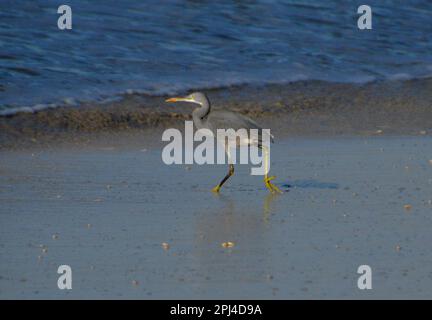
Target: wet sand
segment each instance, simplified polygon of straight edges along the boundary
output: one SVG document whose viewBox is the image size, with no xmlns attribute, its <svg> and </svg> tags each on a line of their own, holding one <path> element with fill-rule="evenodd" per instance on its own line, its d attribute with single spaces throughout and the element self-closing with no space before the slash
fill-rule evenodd
<svg viewBox="0 0 432 320">
<path fill-rule="evenodd" d="M 274 183 L 287 192 L 278 196 L 269 195 L 260 177 L 250 176 L 248 166 L 237 166 L 235 175 L 217 197 L 209 191 L 226 172 L 225 166 L 166 166 L 161 160 L 161 145 L 150 145 L 149 140 L 126 137 L 114 139 L 107 137 L 100 143 L 63 145 L 0 151 L 0 298 L 66 298 L 171 298 L 175 299 L 204 298 L 254 298 L 275 299 L 298 298 L 432 298 L 432 214 L 432 137 L 428 135 L 346 135 L 339 136 L 310 136 L 280 137 L 272 147 L 272 174 L 278 176 Z M 357 267 L 363 264 L 371 265 L 373 273 L 373 290 L 360 291 L 357 287 Z M 73 275 L 73 289 L 61 291 L 57 287 L 57 267 L 63 264 L 71 265 Z M 223 248 L 222 242 L 234 242 L 233 248 Z M 163 248 L 162 243 L 168 243 L 169 249 Z"/>
</svg>

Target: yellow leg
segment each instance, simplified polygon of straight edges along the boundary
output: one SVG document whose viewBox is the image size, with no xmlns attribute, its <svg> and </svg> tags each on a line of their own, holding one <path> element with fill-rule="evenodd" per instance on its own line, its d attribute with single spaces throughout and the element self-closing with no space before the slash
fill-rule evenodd
<svg viewBox="0 0 432 320">
<path fill-rule="evenodd" d="M 219 184 L 212 189 L 213 192 L 218 193 L 219 193 L 220 190 L 222 186 L 228 179 L 230 177 L 234 174 L 234 166 L 235 165 L 231 164 L 229 166 L 229 172 L 227 174 Z"/>
<path fill-rule="evenodd" d="M 283 193 L 277 186 L 271 183 L 271 180 L 275 179 L 277 177 L 273 176 L 268 177 L 267 172 L 268 174 L 269 168 L 269 155 L 267 147 L 263 146 L 262 145 L 262 149 L 264 152 L 264 160 L 265 170 L 264 181 L 266 186 L 272 194 L 273 193 Z"/>
</svg>

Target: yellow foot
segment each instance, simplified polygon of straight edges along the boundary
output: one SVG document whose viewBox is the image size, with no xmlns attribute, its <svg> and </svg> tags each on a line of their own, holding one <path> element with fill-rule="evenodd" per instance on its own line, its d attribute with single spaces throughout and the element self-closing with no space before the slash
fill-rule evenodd
<svg viewBox="0 0 432 320">
<path fill-rule="evenodd" d="M 272 194 L 273 193 L 283 193 L 277 186 L 271 183 L 271 179 L 272 180 L 276 178 L 275 176 L 270 176 L 272 177 L 265 177 L 264 180 L 266 186 Z"/>
<path fill-rule="evenodd" d="M 221 185 L 219 185 L 215 186 L 212 190 L 212 192 L 217 193 L 219 193 L 221 187 L 219 186 Z"/>
</svg>

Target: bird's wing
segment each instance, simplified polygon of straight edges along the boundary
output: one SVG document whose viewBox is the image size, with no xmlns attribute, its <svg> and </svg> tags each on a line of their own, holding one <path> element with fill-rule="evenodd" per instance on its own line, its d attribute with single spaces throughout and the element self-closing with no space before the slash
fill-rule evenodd
<svg viewBox="0 0 432 320">
<path fill-rule="evenodd" d="M 248 117 L 244 115 L 227 110 L 220 109 L 216 109 L 211 111 L 207 118 L 207 124 L 210 129 L 214 131 L 218 129 L 233 129 L 237 131 L 239 129 L 259 129 L 259 140 L 261 140 L 262 128 L 254 121 Z M 271 134 L 270 139 L 273 143 L 273 137 Z"/>
<path fill-rule="evenodd" d="M 242 128 L 247 129 L 262 129 L 259 125 L 251 119 L 244 115 L 226 110 L 212 110 L 207 118 L 207 124 L 213 128 L 211 129 L 232 129 L 237 130 Z"/>
</svg>

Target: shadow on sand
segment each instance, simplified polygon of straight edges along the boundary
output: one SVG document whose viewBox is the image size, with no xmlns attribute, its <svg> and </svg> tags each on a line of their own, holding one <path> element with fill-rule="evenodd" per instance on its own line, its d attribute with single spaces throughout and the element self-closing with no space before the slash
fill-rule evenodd
<svg viewBox="0 0 432 320">
<path fill-rule="evenodd" d="M 290 181 L 290 183 L 286 183 L 282 185 L 283 187 L 287 189 L 292 188 L 303 188 L 324 189 L 339 189 L 339 185 L 338 183 L 328 182 L 321 182 L 313 179 L 309 179 L 307 180 L 298 180 Z"/>
</svg>

